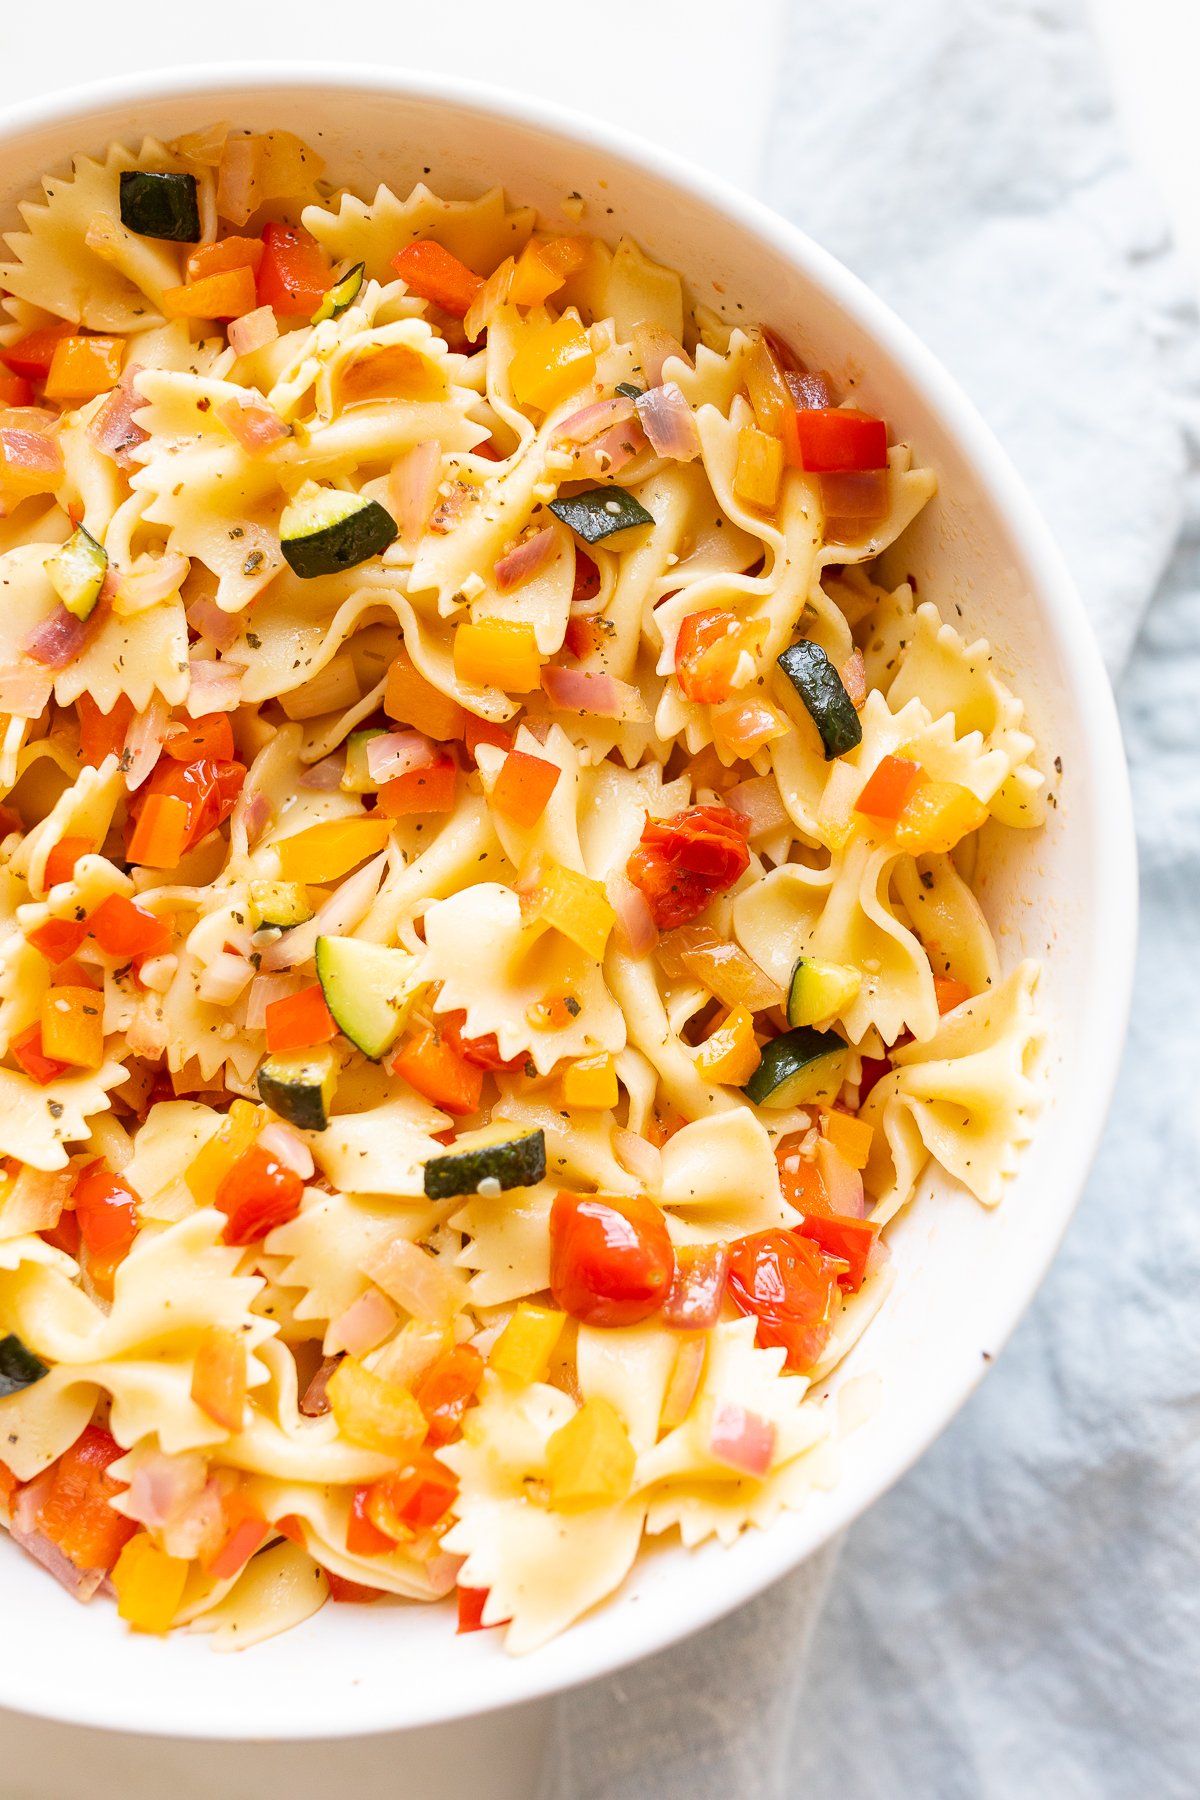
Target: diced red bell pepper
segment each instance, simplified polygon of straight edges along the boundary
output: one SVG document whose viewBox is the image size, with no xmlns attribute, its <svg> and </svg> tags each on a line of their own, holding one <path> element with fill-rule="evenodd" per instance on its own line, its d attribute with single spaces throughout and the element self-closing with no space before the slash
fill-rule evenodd
<svg viewBox="0 0 1200 1800">
<path fill-rule="evenodd" d="M 578 660 L 582 660 L 602 649 L 609 634 L 602 619 L 591 615 L 579 614 L 570 616 L 566 628 L 564 642 L 568 652 Z"/>
<path fill-rule="evenodd" d="M 221 1504 L 224 1517 L 224 1534 L 215 1551 L 201 1562 L 207 1573 L 217 1581 L 232 1579 L 245 1565 L 262 1544 L 270 1528 L 254 1503 L 238 1488 L 233 1493 L 223 1496 Z"/>
<path fill-rule="evenodd" d="M 108 1501 L 124 1488 L 107 1473 L 110 1465 L 125 1454 L 108 1431 L 90 1424 L 53 1467 L 53 1479 L 36 1519 L 39 1530 L 80 1570 L 111 1570 L 124 1545 L 137 1529 L 135 1522 L 114 1511 Z"/>
<path fill-rule="evenodd" d="M 941 976 L 934 978 L 935 996 L 940 1016 L 947 1013 L 970 998 L 972 990 L 968 984 L 952 977 Z"/>
<path fill-rule="evenodd" d="M 539 821 L 559 780 L 561 770 L 556 764 L 514 749 L 506 756 L 493 787 L 492 802 L 500 812 L 522 828 L 532 829 Z"/>
<path fill-rule="evenodd" d="M 0 371 L 0 405 L 7 407 L 24 407 L 32 404 L 34 395 L 32 385 L 27 378 L 4 369 Z"/>
<path fill-rule="evenodd" d="M 426 1026 L 421 1026 L 409 1038 L 392 1061 L 392 1072 L 402 1077 L 419 1093 L 447 1112 L 460 1117 L 479 1110 L 482 1093 L 483 1071 L 459 1056 L 445 1036 Z"/>
<path fill-rule="evenodd" d="M 264 251 L 257 278 L 257 298 L 259 306 L 268 305 L 280 316 L 310 315 L 318 308 L 331 284 L 331 271 L 316 240 L 305 228 L 272 221 L 266 226 L 262 235 Z"/>
<path fill-rule="evenodd" d="M 329 1588 L 331 1599 L 336 1603 L 367 1604 L 376 1602 L 387 1597 L 386 1591 L 349 1580 L 337 1574 L 326 1567 L 324 1572 Z"/>
<path fill-rule="evenodd" d="M 119 1176 L 105 1169 L 102 1161 L 97 1160 L 86 1167 L 75 1184 L 72 1199 L 83 1242 L 88 1252 L 91 1272 L 102 1284 L 110 1281 L 117 1265 L 122 1261 L 136 1238 L 140 1224 L 138 1215 L 139 1197 L 131 1186 Z"/>
<path fill-rule="evenodd" d="M 367 1512 L 367 1501 L 371 1491 L 371 1484 L 365 1484 L 356 1488 L 352 1497 L 346 1536 L 346 1548 L 350 1554 L 366 1556 L 388 1554 L 396 1547 L 396 1540 L 382 1532 L 372 1521 Z"/>
<path fill-rule="evenodd" d="M 49 918 L 29 932 L 27 941 L 53 964 L 60 965 L 73 957 L 88 934 L 88 922 L 71 919 Z"/>
<path fill-rule="evenodd" d="M 0 350 L 0 362 L 15 375 L 32 380 L 44 380 L 48 374 L 58 342 L 63 338 L 71 335 L 71 326 L 65 323 L 58 326 L 38 328 L 16 343 Z"/>
<path fill-rule="evenodd" d="M 97 847 L 90 838 L 70 836 L 61 838 L 52 847 L 46 858 L 44 876 L 46 889 L 72 879 L 77 861 L 84 855 L 93 852 Z"/>
<path fill-rule="evenodd" d="M 327 1007 L 321 986 L 315 985 L 266 1005 L 264 1017 L 267 1048 L 271 1054 L 327 1043 L 336 1035 L 337 1028 Z"/>
<path fill-rule="evenodd" d="M 484 1626 L 482 1614 L 490 1594 L 490 1589 L 465 1587 L 460 1585 L 457 1589 L 457 1634 L 466 1634 L 481 1630 L 498 1628 L 509 1620 L 497 1621 L 494 1626 Z"/>
<path fill-rule="evenodd" d="M 214 1204 L 227 1215 L 228 1222 L 222 1234 L 224 1242 L 231 1245 L 244 1245 L 256 1241 L 297 1215 L 303 1195 L 303 1181 L 295 1171 L 255 1144 L 241 1155 L 218 1184 Z"/>
<path fill-rule="evenodd" d="M 674 1270 L 674 1254 L 662 1211 L 645 1196 L 583 1196 L 560 1191 L 553 1202 L 550 1217 L 550 1288 L 558 1306 L 583 1323 L 603 1327 L 616 1327 L 638 1323 L 659 1309 L 668 1294 Z"/>
<path fill-rule="evenodd" d="M 419 240 L 404 247 L 392 260 L 393 266 L 414 294 L 433 303 L 452 316 L 463 319 L 485 282 L 444 247 L 431 240 Z"/>
<path fill-rule="evenodd" d="M 458 1495 L 458 1481 L 454 1474 L 426 1449 L 419 1449 L 403 1467 L 369 1486 L 365 1492 L 363 1506 L 368 1521 L 389 1540 L 389 1548 L 439 1524 L 453 1505 Z"/>
<path fill-rule="evenodd" d="M 885 468 L 887 461 L 887 428 L 884 421 L 870 416 L 855 408 L 816 407 L 785 411 L 782 421 L 785 458 L 791 464 L 813 474 Z"/>
<path fill-rule="evenodd" d="M 115 894 L 107 897 L 88 917 L 88 930 L 104 952 L 123 959 L 160 954 L 168 948 L 172 937 L 171 926 L 160 920 L 147 909 L 124 896 Z"/>
<path fill-rule="evenodd" d="M 40 1085 L 45 1086 L 54 1081 L 68 1071 L 70 1065 L 47 1057 L 42 1048 L 41 1022 L 34 1024 L 10 1041 L 10 1051 L 19 1066 L 29 1077 Z"/>
<path fill-rule="evenodd" d="M 80 732 L 80 750 L 84 762 L 97 768 L 108 754 L 119 755 L 125 744 L 128 729 L 134 714 L 133 704 L 125 694 L 118 696 L 111 711 L 105 714 L 88 692 L 80 693 L 76 703 Z"/>
<path fill-rule="evenodd" d="M 501 1056 L 497 1038 L 493 1032 L 476 1038 L 462 1036 L 462 1029 L 466 1015 L 461 1010 L 439 1016 L 439 1028 L 457 1055 L 469 1064 L 486 1072 L 514 1072 L 523 1068 L 527 1058 L 523 1052 L 508 1060 Z"/>
<path fill-rule="evenodd" d="M 456 763 L 449 757 L 442 757 L 427 767 L 411 770 L 384 783 L 378 794 L 378 811 L 386 817 L 395 818 L 412 814 L 439 813 L 451 811 L 455 802 L 458 772 Z"/>
<path fill-rule="evenodd" d="M 479 718 L 473 714 L 468 714 L 466 719 L 465 744 L 468 752 L 474 760 L 478 743 L 491 744 L 506 752 L 512 748 L 513 734 L 500 726 Z"/>
<path fill-rule="evenodd" d="M 245 780 L 246 767 L 238 761 L 202 756 L 183 763 L 168 755 L 161 758 L 139 793 L 132 809 L 135 819 L 151 795 L 172 796 L 187 806 L 187 829 L 184 849 L 192 848 L 220 826 L 233 811 Z"/>
</svg>

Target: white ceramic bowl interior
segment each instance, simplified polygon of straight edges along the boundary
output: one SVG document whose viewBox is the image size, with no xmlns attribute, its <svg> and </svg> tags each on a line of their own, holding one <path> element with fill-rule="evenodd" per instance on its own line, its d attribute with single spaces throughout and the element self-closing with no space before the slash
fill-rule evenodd
<svg viewBox="0 0 1200 1800">
<path fill-rule="evenodd" d="M 731 1550 L 653 1548 L 616 1598 L 546 1649 L 519 1661 L 504 1654 L 498 1633 L 455 1638 L 451 1609 L 327 1607 L 303 1627 L 241 1656 L 217 1656 L 204 1639 L 180 1634 L 166 1641 L 129 1635 L 108 1603 L 80 1609 L 7 1541 L 0 1541 L 0 1704 L 81 1723 L 198 1737 L 323 1737 L 426 1724 L 532 1698 L 601 1674 L 683 1637 L 750 1597 L 839 1531 L 904 1472 L 963 1402 L 1036 1290 L 1075 1205 L 1104 1120 L 1124 1030 L 1133 958 L 1135 856 L 1125 772 L 1110 691 L 1079 601 L 1045 527 L 988 430 L 940 366 L 876 298 L 818 247 L 758 204 L 648 147 L 528 101 L 400 72 L 257 68 L 140 77 L 18 108 L 0 126 L 0 207 L 9 226 L 15 201 L 79 150 L 98 154 L 113 137 L 135 146 L 144 132 L 166 138 L 217 119 L 294 129 L 322 152 L 332 177 L 369 194 L 381 178 L 403 193 L 419 178 L 451 198 L 497 183 L 568 231 L 560 202 L 573 189 L 588 201 L 584 228 L 611 237 L 627 231 L 655 257 L 685 272 L 694 295 L 734 319 L 775 324 L 812 364 L 854 380 L 861 405 L 883 414 L 939 475 L 940 494 L 888 559 L 897 578 L 909 573 L 961 631 L 990 638 L 1001 668 L 1026 698 L 1057 802 L 1042 833 L 998 833 L 985 859 L 981 894 L 1007 968 L 1025 954 L 1044 959 L 1039 1001 L 1050 1035 L 1037 1133 L 1001 1206 L 990 1213 L 941 1182 L 892 1229 L 897 1285 L 838 1379 L 877 1372 L 883 1383 L 876 1412 L 845 1444 L 839 1483 L 767 1533 L 750 1533 Z"/>
</svg>

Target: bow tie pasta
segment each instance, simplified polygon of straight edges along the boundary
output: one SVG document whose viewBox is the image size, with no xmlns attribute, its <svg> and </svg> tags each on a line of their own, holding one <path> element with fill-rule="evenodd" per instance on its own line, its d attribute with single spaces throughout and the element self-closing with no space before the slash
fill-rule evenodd
<svg viewBox="0 0 1200 1800">
<path fill-rule="evenodd" d="M 213 130 L 79 158 L 22 206 L 0 286 L 0 1509 L 0 1523 L 82 1601 L 107 1583 L 131 1628 L 208 1630 L 215 1646 L 251 1644 L 333 1602 L 458 1600 L 460 1630 L 506 1624 L 509 1649 L 533 1649 L 618 1588 L 647 1534 L 729 1542 L 805 1501 L 829 1427 L 819 1388 L 888 1294 L 886 1227 L 932 1162 L 989 1206 L 1000 1199 L 1036 1107 L 1036 966 L 1002 967 L 974 882 L 990 834 L 1039 824 L 1045 784 L 1020 700 L 935 604 L 883 583 L 878 561 L 935 492 L 917 449 L 766 328 L 723 325 L 638 246 L 554 226 L 494 188 L 473 200 L 335 189 L 314 152 L 289 133 Z"/>
</svg>

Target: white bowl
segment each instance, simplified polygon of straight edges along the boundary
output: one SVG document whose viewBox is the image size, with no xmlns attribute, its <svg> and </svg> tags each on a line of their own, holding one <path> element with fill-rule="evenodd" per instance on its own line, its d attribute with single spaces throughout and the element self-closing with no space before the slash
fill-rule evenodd
<svg viewBox="0 0 1200 1800">
<path fill-rule="evenodd" d="M 128 1634 L 108 1603 L 80 1609 L 12 1546 L 0 1541 L 0 1704 L 67 1721 L 190 1737 L 316 1738 L 428 1724 L 534 1698 L 602 1674 L 683 1638 L 754 1595 L 840 1531 L 910 1466 L 963 1403 L 1031 1299 L 1067 1226 L 1099 1138 L 1118 1064 L 1130 993 L 1135 919 L 1135 852 L 1127 782 L 1111 692 L 1081 605 L 1047 529 L 996 441 L 945 371 L 883 304 L 825 252 L 759 204 L 650 147 L 542 105 L 448 80 L 380 70 L 250 66 L 132 77 L 13 109 L 0 127 L 5 217 L 45 170 L 63 170 L 72 154 L 150 133 L 166 138 L 217 119 L 293 129 L 322 151 L 333 177 L 370 193 L 382 178 L 402 193 L 423 177 L 440 193 L 465 196 L 497 181 L 567 229 L 560 202 L 573 189 L 590 202 L 584 228 L 632 235 L 658 259 L 685 272 L 694 293 L 739 319 L 776 324 L 814 365 L 857 378 L 860 402 L 886 417 L 938 474 L 941 492 L 889 559 L 963 630 L 990 638 L 1000 665 L 1026 699 L 1047 767 L 1061 757 L 1055 806 L 1044 832 L 998 834 L 980 890 L 1007 968 L 1026 953 L 1044 960 L 1038 1001 L 1050 1035 L 1037 1133 L 1001 1206 L 990 1213 L 944 1182 L 894 1226 L 896 1287 L 840 1375 L 878 1371 L 884 1384 L 876 1413 L 847 1441 L 839 1483 L 766 1533 L 750 1532 L 732 1550 L 654 1547 L 615 1598 L 547 1648 L 521 1660 L 506 1656 L 496 1633 L 455 1638 L 450 1608 L 327 1607 L 304 1626 L 241 1657 L 214 1655 L 204 1639 L 180 1634 L 165 1641 Z"/>
</svg>

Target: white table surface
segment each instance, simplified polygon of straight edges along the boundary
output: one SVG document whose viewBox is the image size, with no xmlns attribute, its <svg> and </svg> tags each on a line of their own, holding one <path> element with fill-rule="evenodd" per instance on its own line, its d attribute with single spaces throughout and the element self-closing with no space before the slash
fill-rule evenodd
<svg viewBox="0 0 1200 1800">
<path fill-rule="evenodd" d="M 469 75 L 574 106 L 651 138 L 749 188 L 755 188 L 773 99 L 772 56 L 785 6 L 813 0 L 739 0 L 736 9 L 708 0 L 608 0 L 599 29 L 557 0 L 457 0 L 455 8 L 406 6 L 393 0 L 360 0 L 353 13 L 363 59 Z M 531 1800 L 547 1710 L 535 1707 L 443 1731 L 325 1746 L 215 1746 L 123 1738 L 51 1725 L 0 1711 L 0 1800 L 212 1800 L 326 1800 L 331 1792 L 353 1792 L 358 1800 L 434 1800 L 474 1792 L 493 1800 Z M 0 22 L 0 106 L 62 86 L 138 69 L 247 57 L 321 62 L 328 43 L 328 0 L 295 0 L 285 9 L 239 0 L 208 0 L 201 17 L 180 5 L 137 9 L 136 29 L 113 16 L 100 28 L 92 0 L 58 0 L 50 61 L 43 31 L 20 32 L 8 5 Z M 1200 119 L 1191 93 L 1200 60 L 1200 7 L 1192 0 L 1090 0 L 1133 147 L 1165 195 L 1176 230 L 1200 282 Z"/>
</svg>

